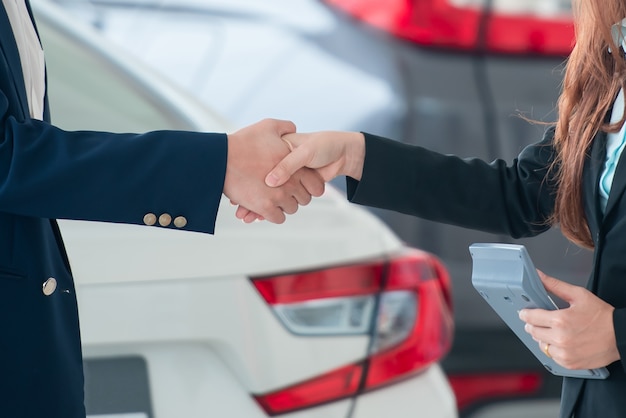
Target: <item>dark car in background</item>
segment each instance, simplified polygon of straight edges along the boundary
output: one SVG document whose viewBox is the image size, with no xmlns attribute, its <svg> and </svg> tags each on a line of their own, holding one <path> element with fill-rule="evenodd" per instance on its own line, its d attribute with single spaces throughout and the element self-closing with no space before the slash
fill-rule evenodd
<svg viewBox="0 0 626 418">
<path fill-rule="evenodd" d="M 564 62 L 574 40 L 570 1 L 556 0 L 270 0 L 261 2 L 252 0 L 56 0 L 61 4 L 201 100 L 241 126 L 269 116 L 293 120 L 301 131 L 337 129 L 367 131 L 443 152 L 468 157 L 513 159 L 524 146 L 540 139 L 546 125 L 527 121 L 553 122 Z M 553 417 L 558 409 L 561 379 L 550 376 L 471 287 L 471 261 L 467 247 L 474 242 L 518 242 L 526 245 L 538 268 L 551 275 L 576 284 L 586 283 L 592 254 L 567 242 L 556 229 L 532 239 L 518 240 L 434 223 L 387 211 L 373 210 L 408 244 L 438 254 L 452 274 L 456 329 L 454 346 L 443 364 L 456 393 L 462 417 Z"/>
</svg>

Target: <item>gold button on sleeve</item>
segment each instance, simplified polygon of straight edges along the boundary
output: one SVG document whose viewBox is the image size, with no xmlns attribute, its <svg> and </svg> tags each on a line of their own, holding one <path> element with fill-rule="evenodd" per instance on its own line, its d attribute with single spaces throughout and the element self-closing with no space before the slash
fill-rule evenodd
<svg viewBox="0 0 626 418">
<path fill-rule="evenodd" d="M 144 224 L 150 226 L 155 225 L 157 220 L 156 215 L 152 213 L 146 213 L 148 214 L 144 215 L 143 220 Z"/>
<path fill-rule="evenodd" d="M 159 224 L 164 227 L 165 227 L 171 224 L 172 218 L 168 213 L 165 213 L 159 216 Z"/>
<path fill-rule="evenodd" d="M 174 219 L 174 225 L 178 228 L 184 228 L 187 224 L 187 220 L 186 218 L 182 216 L 179 216 Z"/>
</svg>

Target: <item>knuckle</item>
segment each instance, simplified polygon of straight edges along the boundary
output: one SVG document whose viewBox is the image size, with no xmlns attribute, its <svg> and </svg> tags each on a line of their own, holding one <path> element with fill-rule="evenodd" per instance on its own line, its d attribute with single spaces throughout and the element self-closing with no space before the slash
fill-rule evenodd
<svg viewBox="0 0 626 418">
<path fill-rule="evenodd" d="M 558 312 L 552 316 L 550 323 L 550 324 L 552 328 L 556 328 L 561 329 L 566 328 L 567 322 L 568 322 L 566 317 Z"/>
</svg>

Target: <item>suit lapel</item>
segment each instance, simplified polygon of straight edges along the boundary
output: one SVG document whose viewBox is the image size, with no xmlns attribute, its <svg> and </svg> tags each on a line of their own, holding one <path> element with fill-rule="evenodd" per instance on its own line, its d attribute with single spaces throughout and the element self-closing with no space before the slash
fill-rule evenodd
<svg viewBox="0 0 626 418">
<path fill-rule="evenodd" d="M 42 47 L 43 48 L 36 23 L 32 9 L 30 3 L 30 1 L 26 0 L 25 0 L 25 4 L 31 21 L 36 34 Z"/>
<path fill-rule="evenodd" d="M 597 250 L 600 229 L 603 219 L 603 215 L 600 207 L 599 198 L 599 179 L 604 166 L 604 160 L 606 152 L 606 133 L 598 131 L 592 143 L 589 155 L 585 163 L 585 167 L 583 175 L 583 199 L 588 226 Z M 586 288 L 592 292 L 595 287 L 596 281 L 594 273 L 587 284 Z M 596 265 L 598 252 L 594 250 L 594 266 Z"/>
<path fill-rule="evenodd" d="M 585 171 L 583 175 L 583 191 L 587 220 L 593 237 L 598 231 L 603 218 L 599 205 L 599 178 L 603 168 L 604 162 L 604 158 L 606 151 L 606 133 L 602 132 L 598 132 L 593 140 L 589 157 L 586 162 Z"/>
<path fill-rule="evenodd" d="M 27 98 L 19 53 L 15 40 L 8 16 L 3 4 L 0 1 L 0 50 L 4 55 L 9 67 L 9 71 L 13 79 L 13 83 L 20 103 L 23 114 L 22 117 L 29 115 Z"/>
</svg>

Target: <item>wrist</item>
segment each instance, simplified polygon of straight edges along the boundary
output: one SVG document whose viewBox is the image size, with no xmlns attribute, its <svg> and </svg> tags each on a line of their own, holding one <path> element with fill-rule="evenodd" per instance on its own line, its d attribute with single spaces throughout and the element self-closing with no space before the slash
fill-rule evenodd
<svg viewBox="0 0 626 418">
<path fill-rule="evenodd" d="M 362 176 L 365 156 L 365 138 L 363 133 L 357 132 L 349 132 L 347 137 L 345 153 L 346 160 L 345 161 L 344 174 L 356 180 L 360 180 Z"/>
</svg>

